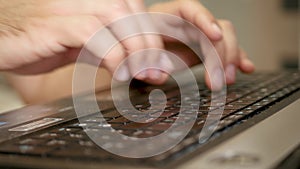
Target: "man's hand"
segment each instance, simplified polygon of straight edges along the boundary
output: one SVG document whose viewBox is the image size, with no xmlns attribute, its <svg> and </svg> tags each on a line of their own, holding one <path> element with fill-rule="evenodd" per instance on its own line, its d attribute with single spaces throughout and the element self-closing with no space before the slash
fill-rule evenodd
<svg viewBox="0 0 300 169">
<path fill-rule="evenodd" d="M 93 60 L 102 59 L 102 66 L 113 73 L 124 58 L 136 52 L 144 49 L 153 48 L 164 49 L 166 44 L 166 49 L 183 56 L 182 59 L 190 65 L 196 64 L 200 61 L 186 54 L 185 47 L 183 44 L 181 49 L 177 46 L 178 42 L 167 39 L 157 35 L 149 34 L 144 34 L 138 35 L 122 40 L 123 35 L 133 32 L 143 32 L 144 29 L 166 29 L 170 32 L 183 32 L 187 30 L 179 25 L 174 26 L 168 21 L 163 20 L 154 22 L 149 18 L 130 17 L 129 22 L 116 22 L 119 24 L 111 24 L 115 21 L 130 15 L 146 11 L 144 4 L 142 0 L 75 0 L 53 0 L 49 1 L 31 0 L 12 0 L 10 1 L 1 1 L 0 6 L 1 10 L 0 19 L 0 70 L 10 70 L 22 74 L 34 74 L 48 72 L 54 69 L 70 63 L 76 61 L 81 49 L 94 33 L 101 29 L 106 31 L 105 36 L 99 38 L 94 45 L 87 46 L 92 58 L 86 58 L 87 62 L 96 62 Z M 239 69 L 246 73 L 254 71 L 254 66 L 245 53 L 238 45 L 234 29 L 231 23 L 225 20 L 216 20 L 210 12 L 202 5 L 198 1 L 190 0 L 179 0 L 175 1 L 157 4 L 150 8 L 149 12 L 158 12 L 175 15 L 190 22 L 198 27 L 210 40 L 213 43 L 217 50 L 225 70 L 226 80 L 228 84 L 234 83 L 236 70 Z M 127 80 L 133 76 L 138 79 L 154 84 L 161 84 L 167 79 L 168 75 L 160 71 L 154 70 L 149 70 L 142 72 L 135 76 L 136 68 L 143 63 L 157 61 L 161 61 L 161 56 L 157 55 L 146 56 L 141 60 L 130 60 L 129 65 L 123 67 L 122 71 L 115 76 L 119 80 Z M 208 86 L 218 89 L 222 87 L 222 73 L 217 67 L 213 72 L 211 78 L 206 72 L 206 81 Z M 99 51 L 107 49 L 107 41 L 116 42 L 120 42 L 109 51 L 105 56 Z M 188 32 L 185 33 L 186 38 L 195 41 Z M 196 41 L 201 47 L 201 41 Z M 205 55 L 205 50 L 202 49 Z"/>
<path fill-rule="evenodd" d="M 126 29 L 131 31 L 142 32 L 144 23 L 151 26 L 151 20 L 145 21 L 138 18 L 130 20 L 130 23 L 121 23 L 121 25 L 115 25 L 111 24 L 110 27 L 103 27 L 116 20 L 136 13 L 146 11 L 142 0 L 75 0 L 52 0 L 48 1 L 34 0 L 11 0 L 9 1 L 1 1 L 0 6 L 1 10 L 0 19 L 0 70 L 10 70 L 22 74 L 34 74 L 47 72 L 75 61 L 77 58 L 81 49 L 93 34 L 101 28 L 108 30 L 106 34 L 96 46 L 89 47 L 89 51 L 93 57 L 92 59 L 103 59 L 102 66 L 113 73 L 121 61 L 130 54 L 145 48 L 163 48 L 163 43 L 160 36 L 152 35 L 140 35 L 129 38 L 116 45 L 106 56 L 100 55 L 98 51 L 106 47 L 105 44 L 107 39 L 119 42 L 124 30 Z M 121 80 L 128 80 L 132 74 L 131 68 L 143 61 L 132 61 L 138 63 L 130 63 L 130 70 L 127 66 L 124 71 L 115 77 Z M 135 76 L 141 80 L 147 77 L 155 81 L 161 73 L 154 70 Z"/>
<path fill-rule="evenodd" d="M 196 26 L 210 39 L 217 51 L 223 66 L 226 79 L 223 78 L 223 74 L 219 66 L 208 65 L 211 64 L 215 64 L 208 61 L 206 66 L 214 68 L 211 72 L 213 72 L 210 78 L 208 73 L 206 73 L 206 82 L 209 87 L 219 90 L 223 85 L 223 81 L 226 80 L 226 84 L 231 84 L 235 82 L 236 72 L 239 69 L 246 73 L 250 73 L 254 71 L 254 66 L 244 51 L 239 46 L 234 28 L 230 21 L 224 20 L 216 20 L 213 16 L 204 6 L 197 1 L 193 0 L 178 0 L 175 1 L 157 4 L 150 8 L 150 12 L 160 12 L 175 15 L 190 22 Z M 195 56 L 192 57 L 193 53 L 189 52 L 188 48 L 178 42 L 168 39 L 164 39 L 167 49 L 179 55 L 189 65 L 195 64 L 200 61 L 194 58 Z M 197 43 L 201 46 L 201 42 L 197 39 L 193 39 L 199 35 L 192 34 L 185 29 L 185 24 L 180 25 L 180 24 L 173 25 L 169 22 L 160 22 L 165 23 L 161 26 L 161 29 L 167 29 L 168 32 L 176 32 L 180 33 L 183 32 L 184 38 Z M 201 48 L 204 55 L 209 52 L 205 48 Z M 211 58 L 205 58 L 208 60 Z"/>
</svg>

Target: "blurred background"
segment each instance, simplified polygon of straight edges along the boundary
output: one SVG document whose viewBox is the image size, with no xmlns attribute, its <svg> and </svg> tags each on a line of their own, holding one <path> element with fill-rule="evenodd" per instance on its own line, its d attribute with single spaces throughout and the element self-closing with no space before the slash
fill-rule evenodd
<svg viewBox="0 0 300 169">
<path fill-rule="evenodd" d="M 200 1 L 218 18 L 231 20 L 235 26 L 240 44 L 246 50 L 250 57 L 254 62 L 258 70 L 270 71 L 285 68 L 297 68 L 299 62 L 300 44 L 300 17 L 299 2 L 298 0 L 228 0 L 224 1 L 216 0 L 202 0 Z M 5 111 L 23 106 L 24 104 L 18 95 L 10 86 L 3 77 L 0 76 L 0 112 Z M 164 0 L 145 0 L 146 4 L 150 5 Z"/>
</svg>

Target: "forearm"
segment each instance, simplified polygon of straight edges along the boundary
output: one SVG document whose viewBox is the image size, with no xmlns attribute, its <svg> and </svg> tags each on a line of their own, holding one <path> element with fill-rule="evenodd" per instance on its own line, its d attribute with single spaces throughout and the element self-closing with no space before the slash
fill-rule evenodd
<svg viewBox="0 0 300 169">
<path fill-rule="evenodd" d="M 19 75 L 11 73 L 6 73 L 6 77 L 9 82 L 15 89 L 20 95 L 23 99 L 25 103 L 30 104 L 32 104 L 46 102 L 59 98 L 63 97 L 71 93 L 71 89 L 69 76 L 70 77 L 72 77 L 70 72 L 69 69 L 71 68 L 62 68 L 61 70 L 53 71 L 55 72 L 45 74 L 30 76 Z M 64 71 L 63 73 L 60 71 Z"/>
<path fill-rule="evenodd" d="M 24 76 L 8 73 L 5 75 L 10 83 L 16 90 L 27 104 L 43 103 L 55 100 L 61 98 L 69 96 L 72 94 L 72 80 L 74 68 L 74 64 L 57 70 L 50 73 L 32 76 Z M 110 75 L 105 71 L 102 68 L 98 73 L 96 80 L 96 88 L 99 89 L 104 88 L 108 88 L 110 83 L 111 79 Z"/>
</svg>

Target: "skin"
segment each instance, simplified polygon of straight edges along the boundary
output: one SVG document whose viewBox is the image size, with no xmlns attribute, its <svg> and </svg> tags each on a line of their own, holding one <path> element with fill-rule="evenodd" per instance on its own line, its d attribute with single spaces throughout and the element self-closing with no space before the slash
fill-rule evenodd
<svg viewBox="0 0 300 169">
<path fill-rule="evenodd" d="M 228 20 L 217 20 L 199 1 L 189 0 L 177 0 L 158 4 L 146 9 L 142 0 L 113 0 L 109 1 L 103 0 L 53 0 L 49 1 L 31 0 L 13 0 L 9 1 L 1 0 L 0 5 L 1 10 L 0 19 L 0 70 L 8 72 L 7 77 L 12 84 L 19 92 L 26 102 L 31 103 L 43 102 L 70 95 L 71 81 L 73 66 L 63 67 L 75 61 L 82 47 L 96 31 L 120 18 L 141 12 L 158 12 L 175 15 L 188 21 L 197 26 L 206 35 L 216 48 L 224 67 L 227 85 L 234 83 L 237 69 L 249 74 L 255 69 L 252 63 L 248 58 L 245 52 L 239 47 L 233 25 Z M 156 35 L 139 35 L 122 41 L 117 45 L 104 57 L 97 52 L 101 45 L 96 47 L 90 46 L 89 51 L 94 59 L 103 59 L 101 67 L 107 70 L 110 74 L 114 73 L 120 62 L 129 55 L 143 49 L 154 48 L 168 50 L 180 56 L 190 66 L 200 62 L 182 43 Z M 135 78 L 154 84 L 163 84 L 169 76 L 164 72 L 152 69 L 138 73 Z M 110 25 L 107 29 L 108 35 L 118 41 L 122 34 L 117 27 L 130 25 L 130 30 L 144 31 L 144 21 L 137 18 L 124 25 Z M 143 60 L 133 60 L 126 66 L 125 75 L 116 76 L 117 80 L 126 80 L 134 75 L 135 65 L 139 65 Z M 213 76 L 219 78 L 210 78 L 206 72 L 206 84 L 213 89 L 218 89 L 223 86 L 218 84 L 220 75 Z M 167 25 L 163 28 L 173 31 L 179 31 L 184 28 L 179 26 Z M 160 55 L 152 56 L 145 56 L 146 60 L 150 62 L 160 59 Z M 96 85 L 105 86 L 109 85 L 101 78 Z M 151 20 L 147 20 L 147 26 L 157 26 Z M 110 79 L 109 75 L 101 73 L 100 77 L 104 76 Z M 56 86 L 58 81 L 60 85 L 60 90 Z"/>
</svg>

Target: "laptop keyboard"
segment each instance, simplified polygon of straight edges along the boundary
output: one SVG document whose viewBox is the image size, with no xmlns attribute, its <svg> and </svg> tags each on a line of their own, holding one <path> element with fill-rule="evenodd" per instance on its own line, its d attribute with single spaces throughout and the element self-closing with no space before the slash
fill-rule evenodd
<svg viewBox="0 0 300 169">
<path fill-rule="evenodd" d="M 103 118 L 95 114 L 83 118 L 80 124 L 77 119 L 17 138 L 11 140 L 0 144 L 0 154 L 22 155 L 47 158 L 62 158 L 78 160 L 114 161 L 115 162 L 134 163 L 153 164 L 154 160 L 158 164 L 177 159 L 206 144 L 239 125 L 246 122 L 254 116 L 259 114 L 285 97 L 294 93 L 299 90 L 300 84 L 300 77 L 299 73 L 282 73 L 281 75 L 275 74 L 256 74 L 248 76 L 243 75 L 235 85 L 228 86 L 226 100 L 226 104 L 221 104 L 215 107 L 211 107 L 210 104 L 214 98 L 211 98 L 211 91 L 206 88 L 203 84 L 199 84 L 200 92 L 200 105 L 196 121 L 189 133 L 182 142 L 170 150 L 160 155 L 145 159 L 128 159 L 114 155 L 99 148 L 87 135 L 83 129 L 88 130 L 95 130 L 112 127 L 121 133 L 132 137 L 145 138 L 157 135 L 163 132 L 176 122 L 177 128 L 193 121 L 188 115 L 181 121 L 177 121 L 181 104 L 180 99 L 181 97 L 178 90 L 174 90 L 174 86 L 165 89 L 167 97 L 167 104 L 163 113 L 159 114 L 155 111 L 145 114 L 141 118 L 149 119 L 150 123 L 141 123 L 133 122 L 120 115 L 115 109 L 103 111 Z M 199 141 L 199 135 L 209 112 L 216 110 L 222 107 L 224 105 L 224 110 L 220 121 L 216 127 L 212 136 L 207 140 L 203 141 Z M 144 111 L 148 110 L 150 106 L 148 102 L 143 102 L 134 105 L 137 110 Z M 220 93 L 217 97 L 222 97 L 226 93 Z M 103 139 L 108 139 L 109 136 L 102 135 Z M 108 124 L 104 125 L 100 123 L 105 120 Z M 138 94 L 135 99 L 139 100 Z"/>
</svg>

